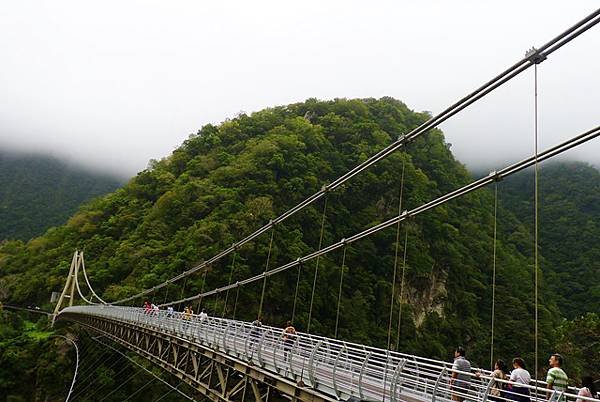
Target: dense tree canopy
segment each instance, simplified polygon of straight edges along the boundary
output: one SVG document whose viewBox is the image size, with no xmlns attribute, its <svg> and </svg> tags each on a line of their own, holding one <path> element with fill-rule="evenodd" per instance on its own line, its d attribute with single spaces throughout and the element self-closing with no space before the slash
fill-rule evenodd
<svg viewBox="0 0 600 402">
<path fill-rule="evenodd" d="M 539 179 L 539 217 L 540 249 L 544 257 L 543 270 L 547 273 L 548 285 L 562 313 L 569 318 L 575 318 L 587 312 L 600 312 L 600 223 L 600 172 L 588 164 L 573 162 L 542 164 Z M 501 198 L 504 205 L 512 211 L 531 229 L 533 225 L 532 213 L 533 209 L 533 172 L 526 171 L 503 184 Z"/>
<path fill-rule="evenodd" d="M 53 226 L 64 224 L 83 202 L 115 190 L 122 184 L 121 180 L 111 176 L 92 172 L 47 156 L 11 154 L 0 150 L 0 240 L 9 239 L 27 240 L 40 235 L 47 229 Z"/>
</svg>

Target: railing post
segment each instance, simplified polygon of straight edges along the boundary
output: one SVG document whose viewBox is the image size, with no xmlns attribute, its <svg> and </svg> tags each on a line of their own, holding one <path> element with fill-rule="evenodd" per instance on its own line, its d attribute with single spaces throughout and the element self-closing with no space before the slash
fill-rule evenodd
<svg viewBox="0 0 600 402">
<path fill-rule="evenodd" d="M 237 347 L 238 333 L 239 327 L 235 321 L 234 322 L 234 327 L 235 329 L 233 343 L 233 349 L 236 356 L 237 357 L 239 357 L 239 355 Z"/>
<path fill-rule="evenodd" d="M 311 356 L 309 360 L 308 371 L 310 382 L 311 380 L 312 387 L 316 389 L 317 384 L 315 376 L 315 372 L 314 361 L 317 353 L 322 344 L 322 341 L 319 341 L 312 351 Z"/>
<path fill-rule="evenodd" d="M 493 376 L 488 383 L 482 397 L 482 402 L 486 402 L 488 398 L 489 393 L 491 389 L 491 388 L 495 382 L 495 378 Z"/>
<path fill-rule="evenodd" d="M 254 328 L 251 328 L 249 332 L 249 333 L 246 334 L 244 341 L 244 351 L 246 358 L 247 362 L 251 360 L 248 349 L 248 343 L 253 336 L 253 332 Z"/>
<path fill-rule="evenodd" d="M 337 355 L 335 360 L 333 369 L 332 374 L 333 388 L 335 393 L 337 397 L 340 397 L 340 393 L 337 386 L 337 381 L 336 377 L 337 371 L 338 366 L 341 355 L 346 351 L 347 353 L 347 349 L 345 344 L 345 342 Z"/>
<path fill-rule="evenodd" d="M 227 352 L 228 354 L 228 348 L 226 344 L 227 335 L 229 330 L 229 323 L 226 324 L 225 330 L 223 334 L 222 341 L 223 348 L 226 354 Z"/>
<path fill-rule="evenodd" d="M 446 367 L 444 367 L 440 373 L 440 374 L 437 379 L 433 389 L 432 394 L 431 402 L 435 402 L 436 398 L 436 393 L 438 389 L 440 383 L 443 377 L 446 373 Z"/>
<path fill-rule="evenodd" d="M 292 360 L 295 355 L 297 354 L 296 352 L 300 344 L 300 335 L 296 335 L 296 339 L 289 353 L 288 363 L 290 372 L 292 374 L 292 378 L 294 376 Z"/>
<path fill-rule="evenodd" d="M 263 331 L 263 333 L 258 343 L 257 352 L 257 357 L 259 365 L 259 366 L 263 367 L 264 365 L 264 363 L 262 359 L 262 350 L 264 342 L 265 336 L 266 338 L 267 331 Z"/>
<path fill-rule="evenodd" d="M 368 364 L 369 358 L 370 358 L 372 353 L 368 352 L 363 362 L 359 376 L 359 383 L 358 381 L 359 389 L 359 393 L 360 399 L 364 399 L 363 384 L 364 373 L 366 368 Z"/>
<path fill-rule="evenodd" d="M 205 319 L 202 323 L 201 325 L 204 338 L 205 345 L 209 346 L 210 344 L 209 340 L 208 339 L 208 332 L 209 326 L 208 319 Z"/>
<path fill-rule="evenodd" d="M 277 352 L 279 348 L 280 344 L 283 340 L 281 336 L 277 336 L 274 332 L 273 337 L 273 351 L 272 355 L 274 368 L 278 372 L 280 371 L 277 362 Z M 285 362 L 285 347 L 284 345 L 284 364 Z"/>
<path fill-rule="evenodd" d="M 218 350 L 218 343 L 217 336 L 219 331 L 217 329 L 216 323 L 213 319 L 213 326 L 212 324 L 213 330 L 213 342 L 212 346 L 216 349 Z"/>
<path fill-rule="evenodd" d="M 396 395 L 399 387 L 398 386 L 399 379 L 401 375 L 403 369 L 406 363 L 406 358 L 401 358 L 396 368 L 392 377 L 392 381 L 390 385 L 390 398 L 391 402 L 396 402 Z"/>
<path fill-rule="evenodd" d="M 420 382 L 421 377 L 420 374 L 419 364 L 417 359 L 414 355 L 412 356 L 415 366 L 417 380 L 417 384 L 415 386 L 415 391 L 418 391 L 418 386 Z M 426 377 L 425 380 L 423 384 L 423 392 L 426 393 L 427 391 L 428 380 Z"/>
</svg>

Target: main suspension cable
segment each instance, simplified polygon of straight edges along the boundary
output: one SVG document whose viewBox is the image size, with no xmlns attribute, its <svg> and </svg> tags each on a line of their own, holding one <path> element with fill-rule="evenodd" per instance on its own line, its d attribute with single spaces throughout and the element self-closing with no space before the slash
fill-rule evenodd
<svg viewBox="0 0 600 402">
<path fill-rule="evenodd" d="M 524 58 L 452 105 L 437 115 L 432 117 L 405 135 L 401 136 L 393 143 L 346 173 L 273 220 L 273 223 L 279 223 L 283 221 L 316 201 L 325 195 L 327 191 L 335 189 L 353 177 L 389 155 L 409 142 L 426 133 L 505 83 L 535 64 L 534 58 L 530 55 Z M 600 8 L 535 51 L 535 56 L 545 58 L 595 25 L 600 21 Z M 155 288 L 161 288 L 170 283 L 177 281 L 209 266 L 234 251 L 236 246 L 231 246 L 217 254 L 208 260 L 150 289 L 146 289 L 132 296 L 114 302 L 111 304 L 121 304 L 148 294 Z M 239 247 L 251 241 L 269 230 L 271 223 L 260 228 L 236 244 Z"/>
<path fill-rule="evenodd" d="M 74 259 L 73 263 L 75 264 L 74 275 L 74 280 L 78 294 L 86 303 L 92 305 L 98 303 L 94 303 L 91 299 L 91 296 L 88 300 L 83 294 L 79 283 L 78 276 L 78 269 L 80 265 L 81 265 L 83 261 L 82 258 L 82 254 L 81 256 L 77 250 L 74 255 Z"/>
<path fill-rule="evenodd" d="M 492 172 L 487 176 L 476 180 L 458 189 L 452 191 L 429 202 L 399 215 L 356 234 L 309 254 L 262 274 L 240 281 L 235 284 L 218 288 L 178 301 L 172 301 L 160 306 L 161 307 L 205 297 L 217 294 L 235 286 L 244 286 L 264 278 L 265 275 L 270 276 L 274 275 L 331 252 L 339 248 L 367 237 L 407 219 L 430 210 L 449 201 L 460 197 L 491 184 L 495 181 L 509 176 L 535 164 L 536 157 L 532 156 L 511 165 L 499 171 Z M 600 125 L 591 130 L 565 141 L 538 154 L 537 161 L 541 162 L 600 136 Z"/>
<path fill-rule="evenodd" d="M 83 251 L 80 252 L 81 265 L 84 276 L 84 278 L 88 287 L 93 295 L 94 296 L 103 304 L 107 304 L 103 299 L 99 297 L 92 287 L 87 275 L 85 266 L 84 255 Z"/>
</svg>

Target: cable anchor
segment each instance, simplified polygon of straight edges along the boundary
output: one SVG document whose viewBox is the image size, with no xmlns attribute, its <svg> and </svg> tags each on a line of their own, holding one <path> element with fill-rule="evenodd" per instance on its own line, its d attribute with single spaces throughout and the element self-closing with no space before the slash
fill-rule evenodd
<svg viewBox="0 0 600 402">
<path fill-rule="evenodd" d="M 540 53 L 540 51 L 534 47 L 532 47 L 532 48 L 526 51 L 525 57 L 531 62 L 535 64 L 539 64 L 545 60 L 547 59 L 547 57 L 544 53 Z"/>
<path fill-rule="evenodd" d="M 503 180 L 503 176 L 498 172 L 495 170 L 493 171 L 491 171 L 488 175 L 488 177 L 490 177 L 496 182 L 502 181 Z"/>
</svg>

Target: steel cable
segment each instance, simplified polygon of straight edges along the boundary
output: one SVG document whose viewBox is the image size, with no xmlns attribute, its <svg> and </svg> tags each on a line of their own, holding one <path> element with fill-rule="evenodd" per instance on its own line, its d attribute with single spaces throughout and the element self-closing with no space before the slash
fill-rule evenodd
<svg viewBox="0 0 600 402">
<path fill-rule="evenodd" d="M 338 178 L 328 185 L 276 218 L 272 223 L 279 223 L 321 198 L 327 191 L 335 189 L 356 175 L 411 141 L 424 134 L 456 114 L 521 73 L 536 63 L 536 58 L 543 59 L 594 26 L 599 22 L 600 8 L 536 50 L 533 56 L 527 56 L 516 63 L 474 91 L 462 98 L 440 113 L 422 124 L 390 145 Z M 251 241 L 266 232 L 270 227 L 270 223 L 260 228 L 234 245 L 222 251 L 206 261 L 150 289 L 146 289 L 132 296 L 114 302 L 111 304 L 121 304 L 148 294 L 154 289 L 158 289 L 208 267 L 213 263 L 234 251 L 236 246 L 238 247 Z"/>
<path fill-rule="evenodd" d="M 494 370 L 494 340 L 495 310 L 496 288 L 496 271 L 497 239 L 497 217 L 498 195 L 498 183 L 496 180 L 494 188 L 494 195 L 493 236 L 492 278 L 492 301 L 491 318 L 490 363 L 491 370 Z"/>
<path fill-rule="evenodd" d="M 72 381 L 69 390 L 68 394 L 64 402 L 68 402 L 70 397 L 71 396 L 76 382 L 79 366 L 79 349 L 76 343 L 71 339 L 65 336 L 61 335 L 52 335 L 49 337 L 55 337 L 62 338 L 66 340 L 71 343 L 74 347 L 76 352 L 76 365 Z"/>
<path fill-rule="evenodd" d="M 316 251 L 267 272 L 240 281 L 233 285 L 217 288 L 182 300 L 168 302 L 165 306 L 211 296 L 236 286 L 244 286 L 262 279 L 266 276 L 271 276 L 283 272 L 300 264 L 343 247 L 347 243 L 353 243 L 396 224 L 409 218 L 428 211 L 438 206 L 484 187 L 499 179 L 504 178 L 535 164 L 536 157 L 532 156 L 482 178 L 476 180 L 420 206 L 373 226 L 363 231 Z M 588 131 L 552 147 L 541 153 L 537 157 L 538 163 L 548 159 L 600 136 L 600 126 Z"/>
<path fill-rule="evenodd" d="M 80 253 L 81 265 L 86 283 L 88 287 L 94 296 L 103 304 L 107 304 L 103 299 L 98 296 L 92 287 L 86 272 L 85 264 L 84 259 L 84 254 L 82 250 Z"/>
<path fill-rule="evenodd" d="M 176 391 L 191 401 L 196 402 L 193 398 L 184 393 L 178 389 L 181 384 L 176 387 L 173 386 L 140 364 L 133 360 L 117 349 L 112 346 L 98 340 L 94 339 L 97 342 L 111 349 L 125 358 L 135 365 L 139 367 L 166 385 L 171 388 L 172 391 Z M 161 399 L 165 396 L 165 394 Z"/>
<path fill-rule="evenodd" d="M 408 245 L 408 240 L 409 228 L 406 224 L 405 233 L 404 245 L 403 256 L 403 262 L 401 276 L 401 284 L 399 300 L 398 322 L 397 327 L 397 335 L 396 350 L 399 351 L 399 345 L 401 337 L 401 330 L 402 308 L 402 304 L 404 300 L 405 278 L 406 265 Z"/>
<path fill-rule="evenodd" d="M 308 320 L 307 329 L 306 333 L 310 333 L 310 329 L 311 325 L 313 308 L 314 298 L 316 287 L 320 258 L 320 254 L 316 258 L 315 271 L 312 289 Z M 320 234 L 318 248 L 319 252 L 321 250 L 322 246 L 324 231 L 324 227 L 327 209 L 328 197 L 325 197 L 321 220 L 320 230 Z"/>
<path fill-rule="evenodd" d="M 388 329 L 387 348 L 390 349 L 391 341 L 391 331 L 393 314 L 394 300 L 395 288 L 396 282 L 398 261 L 399 245 L 400 228 L 401 224 L 398 221 L 396 232 L 395 251 L 391 293 L 389 318 Z M 404 184 L 405 164 L 405 160 L 403 159 L 401 176 L 400 183 L 399 197 L 398 208 L 398 215 L 402 214 L 402 203 Z"/>
<path fill-rule="evenodd" d="M 538 376 L 538 351 L 539 335 L 538 331 L 539 309 L 539 298 L 538 291 L 539 285 L 538 281 L 539 273 L 539 249 L 538 245 L 539 239 L 539 231 L 538 233 L 539 221 L 538 208 L 539 202 L 539 172 L 538 149 L 538 69 L 536 63 L 534 70 L 534 149 L 535 153 L 534 176 L 534 274 L 535 320 L 534 331 L 535 343 L 534 347 L 535 351 L 535 379 L 537 382 Z"/>
<path fill-rule="evenodd" d="M 264 277 L 261 295 L 259 307 L 257 317 L 257 319 L 261 320 L 264 300 L 266 287 L 267 278 L 267 274 L 269 266 L 272 249 L 273 242 L 275 230 L 275 226 L 272 224 L 272 228 L 268 252 L 265 266 L 265 270 L 263 276 Z"/>
<path fill-rule="evenodd" d="M 344 273 L 346 259 L 347 245 L 343 249 L 343 253 L 341 267 L 338 295 L 338 298 L 336 314 L 336 320 L 334 334 L 334 338 L 337 338 L 339 323 L 342 294 Z"/>
<path fill-rule="evenodd" d="M 233 277 L 235 267 L 235 263 L 237 254 L 237 252 L 234 252 L 233 254 L 229 279 L 229 283 L 227 284 L 231 285 Z M 229 292 L 229 288 L 226 293 L 223 311 L 222 314 L 222 318 L 226 317 L 225 316 L 228 302 Z"/>
</svg>

